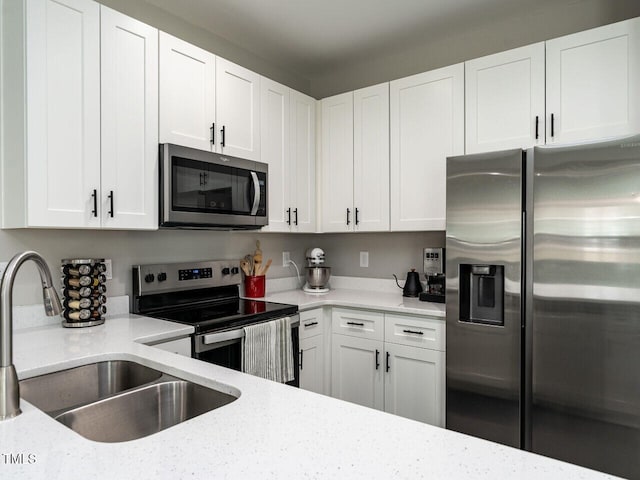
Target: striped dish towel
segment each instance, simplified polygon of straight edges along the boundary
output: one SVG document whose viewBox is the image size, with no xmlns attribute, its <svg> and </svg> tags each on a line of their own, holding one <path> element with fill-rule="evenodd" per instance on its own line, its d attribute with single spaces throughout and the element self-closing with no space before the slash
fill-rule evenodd
<svg viewBox="0 0 640 480">
<path fill-rule="evenodd" d="M 283 383 L 294 380 L 293 345 L 291 335 L 291 319 L 287 317 L 283 318 L 244 327 L 245 336 L 242 347 L 242 371 L 259 377 Z"/>
</svg>

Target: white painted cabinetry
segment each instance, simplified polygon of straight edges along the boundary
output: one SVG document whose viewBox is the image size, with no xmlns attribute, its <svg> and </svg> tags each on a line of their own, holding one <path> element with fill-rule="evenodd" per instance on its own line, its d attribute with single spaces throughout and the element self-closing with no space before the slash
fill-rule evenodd
<svg viewBox="0 0 640 480">
<path fill-rule="evenodd" d="M 300 363 L 300 388 L 318 393 L 325 393 L 325 354 L 323 308 L 300 312 L 300 325 L 299 329 L 300 347 L 299 357 Z"/>
<path fill-rule="evenodd" d="M 215 151 L 216 135 L 216 102 L 215 87 L 216 57 L 211 53 L 164 32 L 159 32 L 159 67 L 160 71 L 159 86 L 160 103 L 159 136 L 159 143 L 171 143 L 199 149 Z"/>
<path fill-rule="evenodd" d="M 269 165 L 269 224 L 263 231 L 296 232 L 314 232 L 316 227 L 315 210 L 315 100 L 269 79 L 262 77 L 260 97 L 261 101 L 261 160 Z"/>
<path fill-rule="evenodd" d="M 389 231 L 389 83 L 384 83 L 322 100 L 322 232 L 371 231 Z"/>
<path fill-rule="evenodd" d="M 332 309 L 332 339 L 331 394 L 337 398 L 438 426 L 444 426 L 445 412 L 445 347 L 444 324 L 443 320 L 404 315 L 343 308 Z"/>
<path fill-rule="evenodd" d="M 158 219 L 158 30 L 106 7 L 101 6 L 101 179 L 102 191 L 100 207 L 103 227 L 117 228 L 156 229 Z"/>
<path fill-rule="evenodd" d="M 160 46 L 160 116 L 159 131 L 160 143 L 173 143 L 203 150 L 207 150 L 253 160 L 260 161 L 260 75 L 168 34 L 160 32 L 159 40 Z"/>
<path fill-rule="evenodd" d="M 101 11 L 100 5 L 90 0 L 36 0 L 7 4 L 2 16 L 3 118 L 12 118 L 13 122 L 3 122 L 3 227 L 96 228 L 157 228 L 156 174 L 157 142 L 157 30 L 106 8 Z"/>
<path fill-rule="evenodd" d="M 391 231 L 445 230 L 446 156 L 464 154 L 464 64 L 455 65 L 393 81 L 390 85 L 390 161 L 391 168 L 390 187 Z"/>
<path fill-rule="evenodd" d="M 527 148 L 545 143 L 545 43 L 542 42 L 468 61 L 465 65 L 465 150 L 466 154 L 495 151 L 516 148 Z"/>
<path fill-rule="evenodd" d="M 569 143 L 640 133 L 640 25 L 640 17 L 547 41 L 546 51 L 547 90 L 546 99 L 547 131 L 547 143 Z"/>
</svg>

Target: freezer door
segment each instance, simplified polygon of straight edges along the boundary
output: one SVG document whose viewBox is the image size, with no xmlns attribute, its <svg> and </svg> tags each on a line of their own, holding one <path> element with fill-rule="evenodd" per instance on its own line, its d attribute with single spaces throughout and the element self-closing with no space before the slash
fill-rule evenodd
<svg viewBox="0 0 640 480">
<path fill-rule="evenodd" d="M 538 148 L 534 149 L 533 274 L 533 371 L 532 450 L 538 453 L 628 478 L 640 478 L 640 309 L 640 137 L 592 145 Z"/>
<path fill-rule="evenodd" d="M 448 158 L 447 164 L 446 283 L 446 314 L 447 330 L 446 361 L 446 428 L 516 447 L 521 445 L 520 418 L 521 356 L 521 282 L 523 170 L 524 154 L 520 149 L 508 151 Z"/>
</svg>

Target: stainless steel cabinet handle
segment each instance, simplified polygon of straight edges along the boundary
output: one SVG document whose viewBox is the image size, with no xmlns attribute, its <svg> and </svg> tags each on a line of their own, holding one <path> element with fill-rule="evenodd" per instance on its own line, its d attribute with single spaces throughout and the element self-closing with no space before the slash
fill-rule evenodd
<svg viewBox="0 0 640 480">
<path fill-rule="evenodd" d="M 421 331 L 415 331 L 406 329 L 402 331 L 405 333 L 420 335 L 422 335 L 425 333 Z"/>
<path fill-rule="evenodd" d="M 108 196 L 110 203 L 110 209 L 108 213 L 111 218 L 115 217 L 114 216 L 114 192 L 110 190 L 110 194 Z"/>
<path fill-rule="evenodd" d="M 258 178 L 257 173 L 252 171 L 251 176 L 253 181 L 254 189 L 254 196 L 252 209 L 250 214 L 253 216 L 256 215 L 259 206 L 260 198 L 260 187 Z"/>
<path fill-rule="evenodd" d="M 359 326 L 363 327 L 364 325 L 364 323 L 356 322 L 347 322 L 347 325 Z"/>
</svg>

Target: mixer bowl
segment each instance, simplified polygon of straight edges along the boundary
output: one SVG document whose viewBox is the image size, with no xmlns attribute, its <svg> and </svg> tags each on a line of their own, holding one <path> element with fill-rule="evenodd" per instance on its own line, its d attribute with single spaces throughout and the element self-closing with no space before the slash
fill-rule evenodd
<svg viewBox="0 0 640 480">
<path fill-rule="evenodd" d="M 306 280 L 309 287 L 318 289 L 325 288 L 328 284 L 329 279 L 331 274 L 331 268 L 322 266 L 315 266 L 313 267 L 306 267 Z"/>
</svg>

